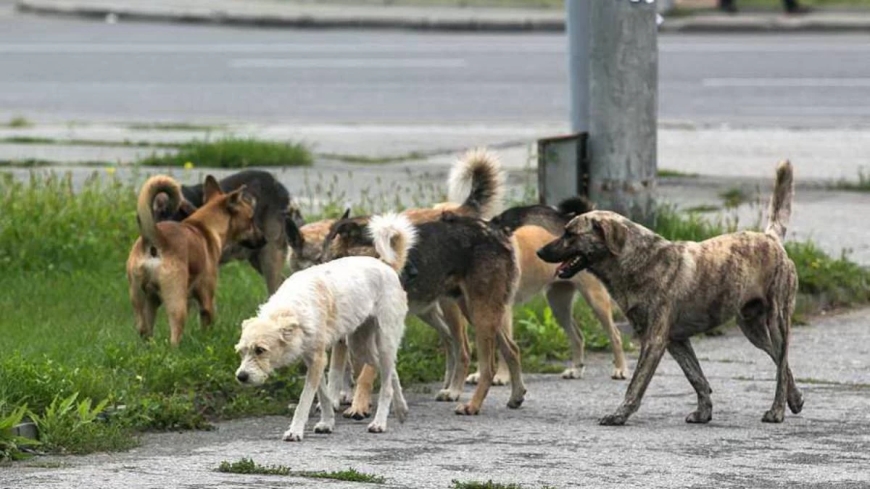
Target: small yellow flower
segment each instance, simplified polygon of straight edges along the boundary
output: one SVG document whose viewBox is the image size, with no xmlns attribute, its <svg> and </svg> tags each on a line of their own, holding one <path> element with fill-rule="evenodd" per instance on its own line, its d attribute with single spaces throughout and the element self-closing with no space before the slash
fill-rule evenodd
<svg viewBox="0 0 870 489">
<path fill-rule="evenodd" d="M 820 262 L 817 260 L 815 260 L 810 263 L 811 268 L 816 268 L 816 269 L 820 267 Z"/>
<path fill-rule="evenodd" d="M 194 168 L 194 164 L 191 162 L 189 161 L 184 163 L 184 169 L 186 170 L 190 170 Z"/>
<path fill-rule="evenodd" d="M 111 176 L 115 174 L 116 170 L 116 168 L 114 167 L 109 167 L 105 168 L 106 173 Z"/>
</svg>

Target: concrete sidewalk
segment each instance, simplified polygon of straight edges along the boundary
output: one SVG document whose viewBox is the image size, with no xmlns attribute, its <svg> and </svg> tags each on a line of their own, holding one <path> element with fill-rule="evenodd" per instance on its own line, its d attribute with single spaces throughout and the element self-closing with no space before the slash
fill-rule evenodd
<svg viewBox="0 0 870 489">
<path fill-rule="evenodd" d="M 78 17 L 116 21 L 146 21 L 291 28 L 382 28 L 461 31 L 548 31 L 559 32 L 564 30 L 564 12 L 560 9 L 463 7 L 440 6 L 414 6 L 371 4 L 367 5 L 266 0 L 126 0 L 120 3 L 116 0 L 18 0 L 17 11 L 35 14 Z M 744 12 L 734 15 L 715 12 L 667 18 L 659 29 L 665 32 L 721 32 L 808 31 L 821 32 L 870 31 L 870 12 L 858 10 L 854 11 L 824 10 L 796 16 L 775 12 Z"/>
<path fill-rule="evenodd" d="M 696 397 L 681 370 L 668 354 L 664 357 L 638 411 L 623 428 L 598 426 L 597 419 L 618 406 L 628 383 L 609 379 L 611 357 L 603 353 L 590 354 L 585 380 L 563 380 L 557 375 L 527 375 L 527 399 L 519 411 L 505 408 L 508 388 L 493 387 L 480 416 L 462 417 L 453 414 L 454 403 L 434 402 L 434 385 L 406 387 L 410 410 L 409 420 L 402 425 L 391 418 L 388 433 L 373 435 L 365 432 L 366 423 L 338 418 L 335 432 L 329 436 L 311 433 L 315 418 L 310 421 L 304 442 L 289 444 L 279 439 L 290 418 L 264 417 L 220 423 L 216 431 L 146 434 L 142 446 L 127 453 L 90 455 L 82 457 L 42 457 L 0 470 L 0 487 L 46 489 L 259 487 L 360 488 L 371 485 L 293 477 L 229 474 L 215 472 L 220 462 L 250 458 L 262 465 L 282 464 L 296 471 L 330 471 L 350 468 L 387 478 L 383 488 L 448 489 L 452 480 L 516 483 L 527 489 L 588 487 L 621 489 L 670 487 L 721 488 L 857 488 L 870 486 L 870 416 L 866 407 L 870 388 L 870 350 L 866 325 L 870 311 L 864 310 L 841 316 L 815 319 L 812 325 L 794 328 L 789 360 L 806 403 L 800 415 L 787 414 L 784 423 L 770 426 L 759 421 L 773 399 L 775 371 L 769 357 L 751 345 L 734 327 L 723 337 L 693 339 L 695 350 L 713 390 L 713 421 L 707 425 L 687 425 L 683 418 L 695 408 Z M 631 368 L 635 368 L 635 353 L 629 355 Z"/>
</svg>

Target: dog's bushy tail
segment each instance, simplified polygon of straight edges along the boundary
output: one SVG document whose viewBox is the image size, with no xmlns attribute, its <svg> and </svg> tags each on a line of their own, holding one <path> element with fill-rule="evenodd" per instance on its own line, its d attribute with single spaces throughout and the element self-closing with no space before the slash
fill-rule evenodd
<svg viewBox="0 0 870 489">
<path fill-rule="evenodd" d="M 780 240 L 784 239 L 789 222 L 794 191 L 793 182 L 793 169 L 791 163 L 787 160 L 780 162 L 777 168 L 775 184 L 770 203 L 766 233 L 775 236 Z"/>
<path fill-rule="evenodd" d="M 455 163 L 450 172 L 448 180 L 448 192 L 449 200 L 468 208 L 474 216 L 487 220 L 499 213 L 503 204 L 505 177 L 498 159 L 495 154 L 483 148 L 479 148 L 468 151 Z"/>
<path fill-rule="evenodd" d="M 173 178 L 163 175 L 157 175 L 149 178 L 143 185 L 140 191 L 137 203 L 137 218 L 140 234 L 145 241 L 153 245 L 157 245 L 157 234 L 153 208 L 154 199 L 159 194 L 164 193 L 168 198 L 166 209 L 172 214 L 176 214 L 182 203 L 181 187 Z"/>
<path fill-rule="evenodd" d="M 417 236 L 417 230 L 408 218 L 401 214 L 393 213 L 373 216 L 370 220 L 368 229 L 373 241 L 375 249 L 382 260 L 398 272 L 404 268 L 408 257 L 409 250 L 414 246 Z"/>
</svg>

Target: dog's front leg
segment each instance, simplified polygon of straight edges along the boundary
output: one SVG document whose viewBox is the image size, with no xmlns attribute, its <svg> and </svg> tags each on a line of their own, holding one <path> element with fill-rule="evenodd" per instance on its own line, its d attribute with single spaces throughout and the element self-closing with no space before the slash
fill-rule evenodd
<svg viewBox="0 0 870 489">
<path fill-rule="evenodd" d="M 316 424 L 314 429 L 315 433 L 332 433 L 335 425 L 335 414 L 334 409 L 329 408 L 325 409 L 321 409 L 321 420 Z M 322 375 L 318 392 L 318 399 L 321 406 L 334 406 L 334 400 L 331 396 L 325 379 Z"/>
<path fill-rule="evenodd" d="M 326 350 L 323 348 L 316 352 L 309 358 L 306 357 L 305 361 L 307 369 L 305 384 L 289 428 L 283 435 L 283 441 L 302 441 L 304 434 L 304 430 L 305 424 L 308 418 L 315 394 L 319 388 L 321 383 L 321 379 L 326 366 Z M 321 409 L 322 413 L 330 409 Z"/>
<path fill-rule="evenodd" d="M 668 341 L 667 335 L 668 325 L 665 319 L 661 319 L 649 327 L 647 336 L 643 341 L 641 351 L 636 368 L 629 385 L 622 405 L 611 414 L 600 419 L 599 424 L 604 425 L 623 425 L 631 414 L 638 410 L 643 396 L 666 349 Z"/>
</svg>

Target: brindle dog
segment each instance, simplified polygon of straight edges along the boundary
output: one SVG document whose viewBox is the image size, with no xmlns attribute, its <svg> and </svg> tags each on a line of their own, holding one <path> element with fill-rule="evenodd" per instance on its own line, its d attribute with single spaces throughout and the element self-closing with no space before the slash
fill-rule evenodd
<svg viewBox="0 0 870 489">
<path fill-rule="evenodd" d="M 803 400 L 788 364 L 788 346 L 798 280 L 794 263 L 788 257 L 783 244 L 793 196 L 793 174 L 791 164 L 787 160 L 778 166 L 774 191 L 771 199 L 767 227 L 764 233 L 746 231 L 719 236 L 702 242 L 671 242 L 640 225 L 612 212 L 595 211 L 576 217 L 566 226 L 563 236 L 539 250 L 538 254 L 544 261 L 561 263 L 557 270 L 558 277 L 567 278 L 586 269 L 603 282 L 631 322 L 641 341 L 641 352 L 623 403 L 616 411 L 600 420 L 602 425 L 622 425 L 639 407 L 643 395 L 665 350 L 670 352 L 697 393 L 699 407 L 685 419 L 690 423 L 708 423 L 712 418 L 711 390 L 688 339 L 693 335 L 709 330 L 733 318 L 751 343 L 767 353 L 777 365 L 777 383 L 773 405 L 762 417 L 763 422 L 783 422 L 786 400 L 792 413 L 801 412 Z"/>
</svg>

